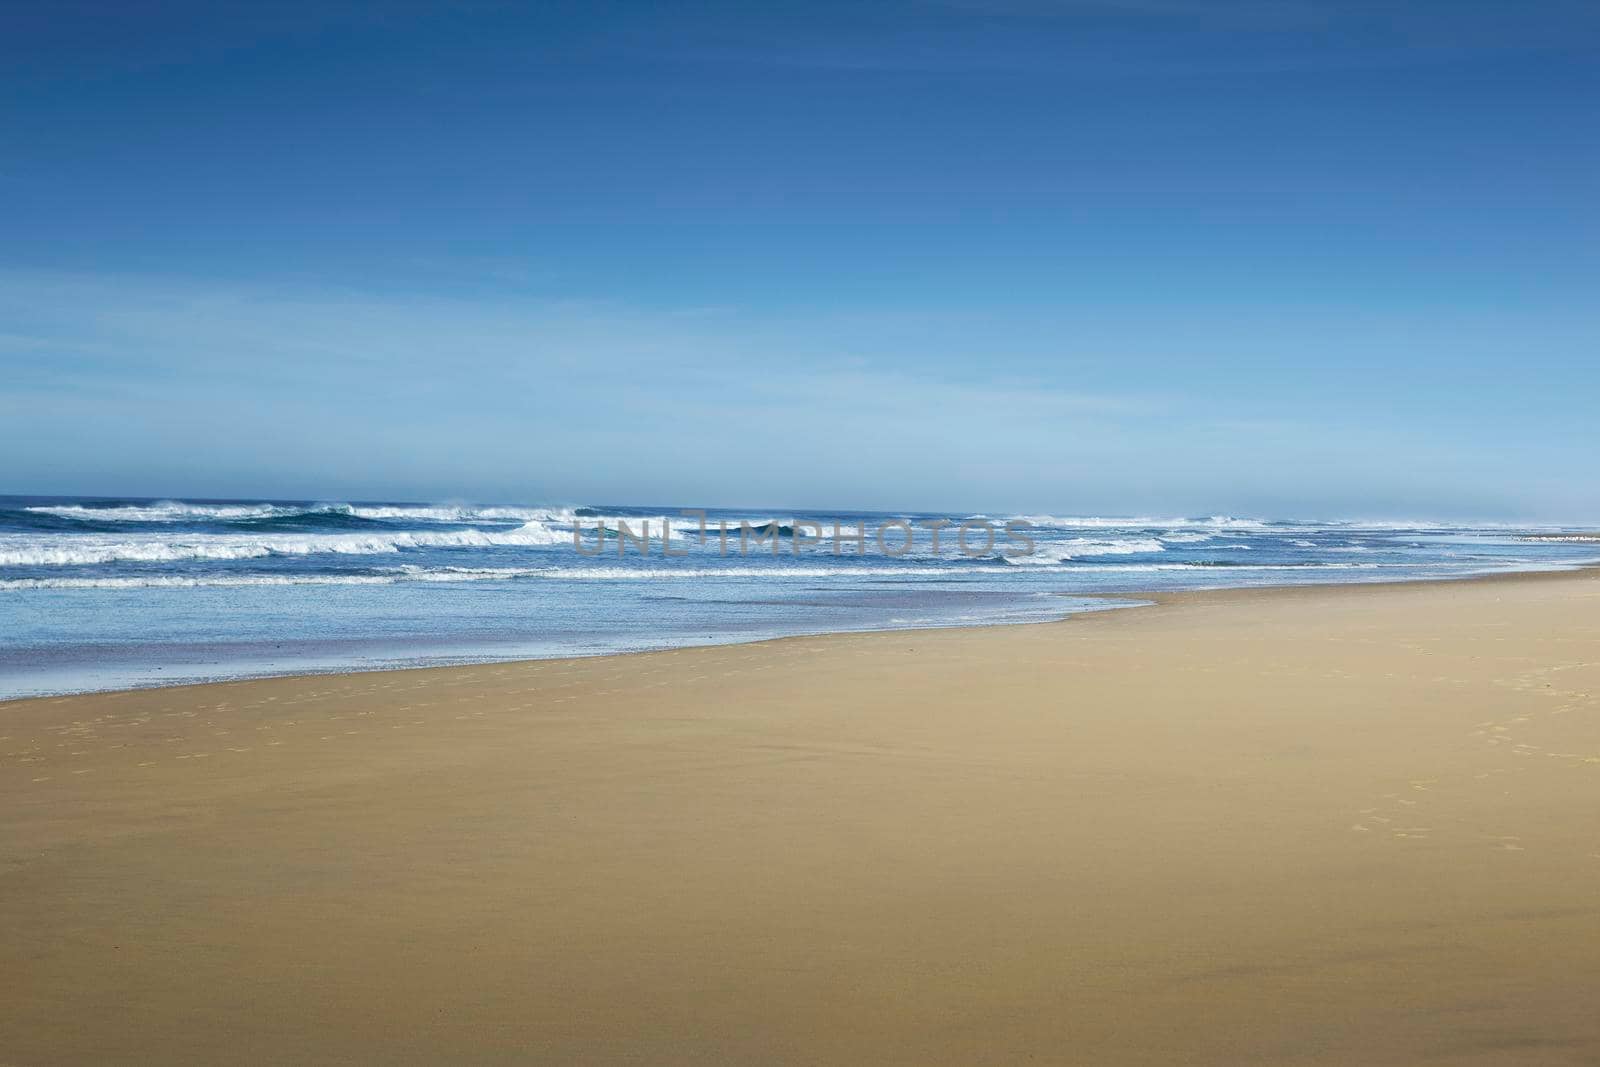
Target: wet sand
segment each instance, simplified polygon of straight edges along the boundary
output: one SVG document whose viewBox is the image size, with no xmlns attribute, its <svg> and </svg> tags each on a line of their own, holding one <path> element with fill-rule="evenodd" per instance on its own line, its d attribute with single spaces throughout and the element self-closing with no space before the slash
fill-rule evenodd
<svg viewBox="0 0 1600 1067">
<path fill-rule="evenodd" d="M 1468 582 L 1178 595 L 1156 606 L 1030 626 L 838 636 L 622 657 L 247 682 L 0 704 L 0 1063 L 571 1063 L 1596 1064 L 1600 1048 L 1600 576 L 1584 573 Z"/>
</svg>

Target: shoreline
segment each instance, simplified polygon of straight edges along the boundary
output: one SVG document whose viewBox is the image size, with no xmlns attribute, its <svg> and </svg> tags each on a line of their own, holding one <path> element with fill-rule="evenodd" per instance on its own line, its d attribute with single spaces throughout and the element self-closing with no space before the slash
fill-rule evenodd
<svg viewBox="0 0 1600 1067">
<path fill-rule="evenodd" d="M 616 656 L 260 680 L 10 702 L 0 728 L 0 1000 L 8 1005 L 6 1056 L 30 1065 L 117 1061 L 831 1063 L 1086 1061 L 1108 1064 L 1582 1064 L 1599 1056 L 1600 836 L 1591 819 L 1600 784 L 1600 570 L 1465 580 L 1177 593 L 1152 612 L 1094 612 L 1098 621 L 833 635 Z"/>
<path fill-rule="evenodd" d="M 0 712 L 23 703 L 128 693 L 166 691 L 298 679 L 312 679 L 432 671 L 467 670 L 478 667 L 574 662 L 734 647 L 758 646 L 776 642 L 884 634 L 977 630 L 1060 625 L 1082 617 L 1093 617 L 1183 603 L 1237 599 L 1248 600 L 1268 596 L 1384 588 L 1393 589 L 1454 584 L 1537 581 L 1588 573 L 1600 573 L 1600 563 L 1557 568 L 1426 578 L 1277 585 L 1219 587 L 1193 590 L 1063 593 L 1058 595 L 1084 600 L 1121 602 L 1099 609 L 1071 612 L 1055 618 L 970 624 L 961 623 L 802 633 L 615 652 L 508 659 L 465 659 L 458 662 L 257 674 L 208 680 L 84 690 L 70 690 L 0 699 Z"/>
</svg>

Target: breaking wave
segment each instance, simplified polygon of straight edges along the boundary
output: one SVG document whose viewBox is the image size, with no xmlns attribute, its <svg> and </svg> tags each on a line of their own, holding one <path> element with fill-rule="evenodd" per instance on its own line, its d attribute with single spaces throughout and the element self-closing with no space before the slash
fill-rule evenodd
<svg viewBox="0 0 1600 1067">
<path fill-rule="evenodd" d="M 1007 562 L 1017 565 L 1050 565 L 1087 557 L 1145 554 L 1165 552 L 1163 540 L 1155 538 L 1106 539 L 1075 538 L 1060 542 L 1044 542 L 1036 544 L 1034 552 L 1026 555 L 1004 556 Z"/>
<path fill-rule="evenodd" d="M 148 504 L 68 505 L 33 505 L 22 510 L 29 513 L 96 523 L 194 523 L 198 522 L 231 523 L 335 515 L 371 520 L 454 523 L 481 522 L 572 522 L 574 509 L 484 506 L 408 505 L 360 505 L 344 503 L 287 504 L 283 503 L 215 504 L 162 501 Z"/>
<path fill-rule="evenodd" d="M 34 540 L 0 542 L 0 566 L 61 566 L 92 565 L 116 562 L 170 562 L 188 560 L 241 560 L 277 556 L 304 556 L 322 554 L 359 555 L 385 555 L 409 549 L 555 545 L 567 541 L 570 535 L 554 530 L 540 520 L 531 520 L 514 530 L 488 531 L 475 529 L 368 534 L 254 535 L 228 534 L 173 538 L 114 539 L 96 536 L 78 536 L 45 542 Z"/>
</svg>

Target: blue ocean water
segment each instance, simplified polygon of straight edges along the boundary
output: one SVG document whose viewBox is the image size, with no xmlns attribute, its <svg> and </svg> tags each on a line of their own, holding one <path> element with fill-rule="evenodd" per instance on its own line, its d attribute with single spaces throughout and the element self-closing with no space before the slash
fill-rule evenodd
<svg viewBox="0 0 1600 1067">
<path fill-rule="evenodd" d="M 1029 621 L 1137 603 L 1139 591 L 1456 577 L 1490 572 L 1562 568 L 1600 561 L 1600 543 L 1538 539 L 1563 529 L 1229 518 L 1127 518 L 710 511 L 705 520 L 674 508 L 433 505 L 389 502 L 234 501 L 0 497 L 0 698 L 267 675 L 587 654 L 748 640 L 793 634 Z M 740 547 L 740 521 L 778 524 L 769 540 Z M 950 519 L 935 552 L 931 522 Z M 967 552 L 957 542 L 957 524 L 966 520 Z M 649 531 L 649 555 L 637 542 Z"/>
</svg>

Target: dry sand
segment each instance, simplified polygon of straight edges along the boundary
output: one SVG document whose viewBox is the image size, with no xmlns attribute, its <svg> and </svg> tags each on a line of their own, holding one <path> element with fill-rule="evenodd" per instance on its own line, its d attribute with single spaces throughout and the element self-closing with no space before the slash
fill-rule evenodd
<svg viewBox="0 0 1600 1067">
<path fill-rule="evenodd" d="M 1460 583 L 1177 596 L 1156 607 L 1033 626 L 828 637 L 612 658 L 289 679 L 0 704 L 0 1063 L 555 1063 L 1594 1064 L 1600 1061 L 1600 577 L 1578 575 Z"/>
</svg>

